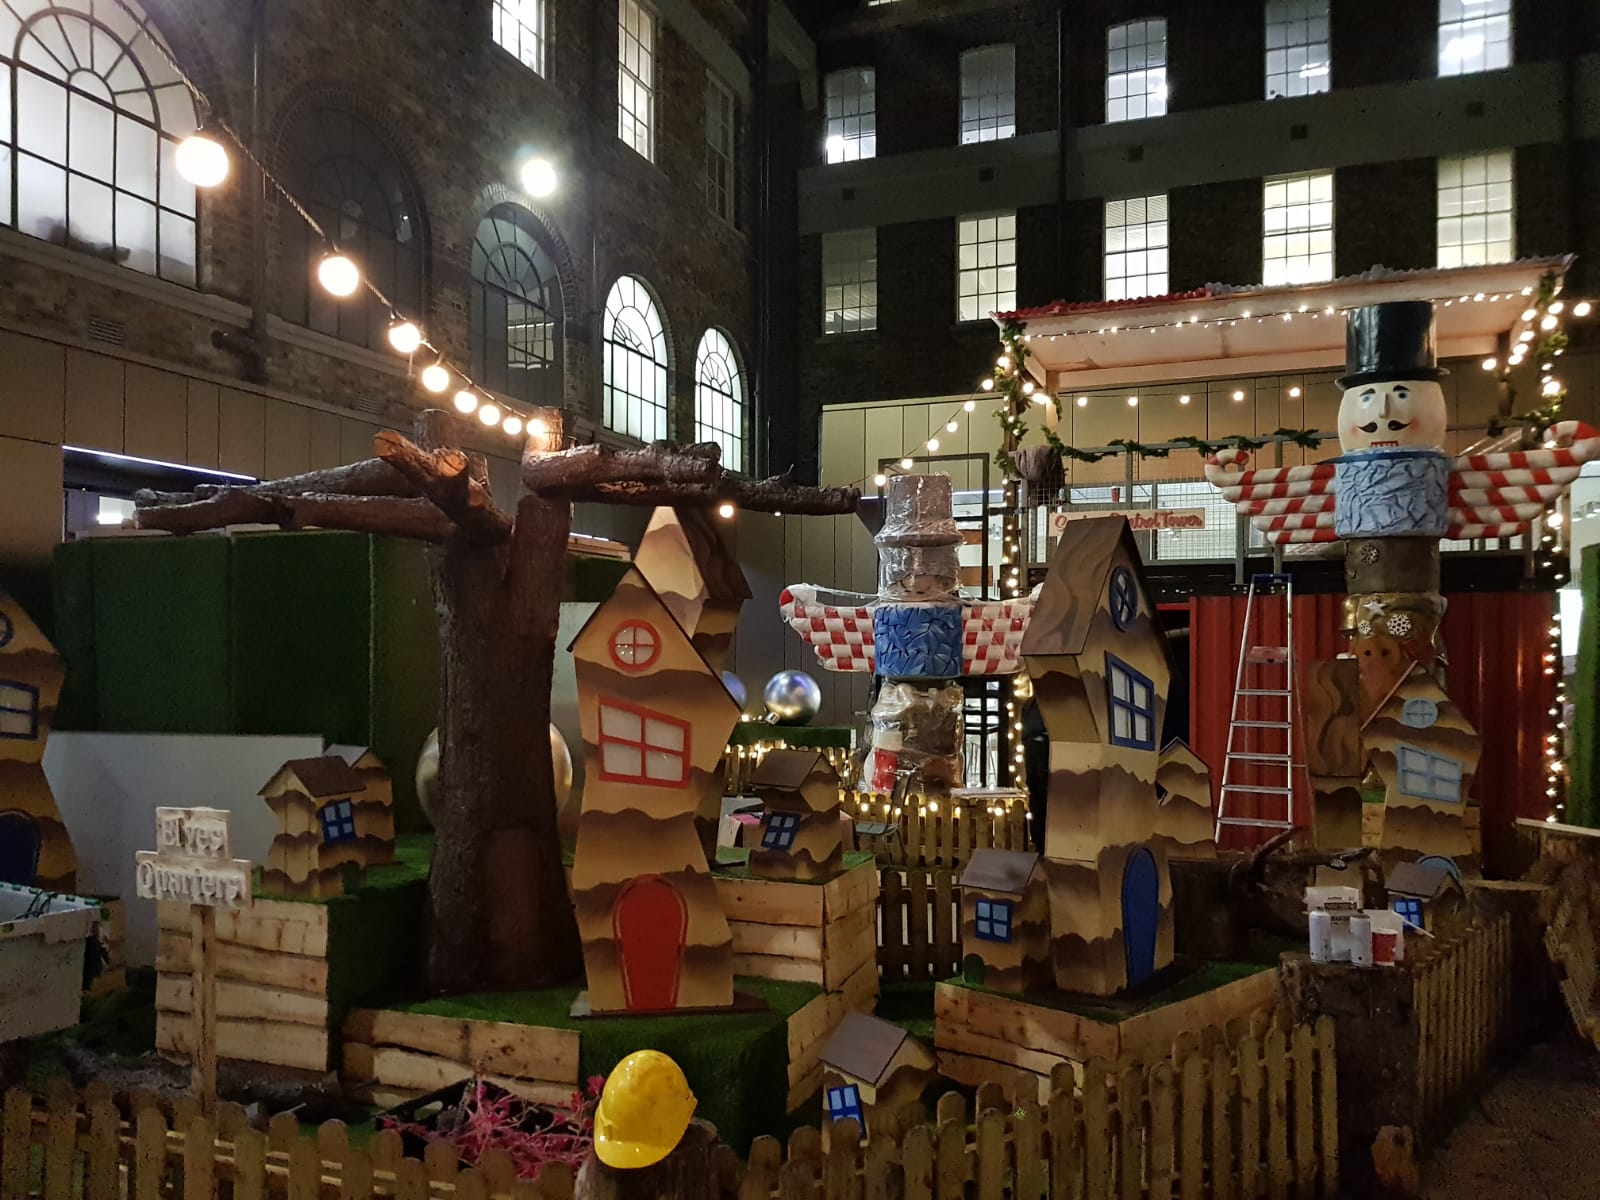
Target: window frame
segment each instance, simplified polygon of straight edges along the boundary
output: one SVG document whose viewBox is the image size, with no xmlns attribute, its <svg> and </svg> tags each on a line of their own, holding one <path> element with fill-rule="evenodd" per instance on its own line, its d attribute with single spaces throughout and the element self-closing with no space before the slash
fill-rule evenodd
<svg viewBox="0 0 1600 1200">
<path fill-rule="evenodd" d="M 1105 655 L 1105 676 L 1107 707 L 1107 738 L 1111 745 L 1129 749 L 1154 750 L 1158 732 L 1156 716 L 1157 694 L 1152 680 L 1116 655 L 1108 651 Z M 1128 734 L 1120 735 L 1116 732 L 1118 712 L 1128 713 Z M 1117 682 L 1120 677 L 1129 684 L 1129 695 L 1125 698 L 1117 696 Z M 1147 706 L 1141 706 L 1137 698 L 1137 687 L 1145 688 L 1149 697 Z M 1144 737 L 1138 736 L 1140 720 L 1148 724 L 1148 734 Z"/>
<path fill-rule="evenodd" d="M 1403 896 L 1391 897 L 1390 904 L 1390 910 L 1401 916 L 1402 920 L 1411 923 L 1420 928 L 1424 926 L 1424 914 L 1422 908 L 1422 901 L 1419 897 Z"/>
<path fill-rule="evenodd" d="M 822 336 L 827 337 L 876 331 L 878 324 L 877 279 L 877 231 L 874 226 L 866 229 L 830 231 L 821 235 L 820 244 L 822 291 Z M 870 238 L 871 255 L 866 257 L 846 252 L 859 244 Z M 847 303 L 848 295 L 853 288 L 858 302 L 853 308 Z M 858 314 L 852 322 L 847 317 L 852 311 Z M 872 302 L 867 304 L 866 295 L 869 288 Z M 838 305 L 833 304 L 835 290 L 838 296 Z"/>
<path fill-rule="evenodd" d="M 653 8 L 641 0 L 618 0 L 618 80 L 616 97 L 618 114 L 617 135 L 620 141 L 649 162 L 656 163 L 656 58 L 659 42 L 659 19 Z M 644 100 L 642 115 L 628 101 L 628 97 Z M 636 31 L 630 30 L 628 20 L 630 12 L 637 14 Z M 630 56 L 630 44 L 637 52 Z M 636 66 L 628 66 L 631 57 Z"/>
<path fill-rule="evenodd" d="M 318 813 L 322 836 L 322 844 L 327 846 L 336 845 L 356 840 L 357 835 L 354 818 L 354 806 L 350 798 L 330 801 L 322 806 Z"/>
<path fill-rule="evenodd" d="M 1514 150 L 1506 149 L 1472 154 L 1440 157 L 1436 161 L 1436 264 L 1440 268 L 1510 262 L 1516 259 L 1516 175 Z M 1483 238 L 1467 238 L 1467 222 L 1482 220 L 1484 229 Z M 1482 205 L 1468 210 L 1468 195 L 1475 189 L 1482 189 Z M 1498 218 L 1504 218 L 1505 237 L 1491 237 L 1490 228 Z M 1497 207 L 1492 197 L 1497 187 L 1504 187 L 1504 207 Z M 1481 169 L 1482 181 L 1467 183 L 1467 171 Z M 1448 223 L 1454 223 L 1456 235 L 1454 242 L 1445 241 Z M 1454 171 L 1454 182 L 1447 183 L 1447 175 Z M 1452 200 L 1455 211 L 1450 214 L 1446 211 Z M 1503 165 L 1505 178 L 1497 177 Z"/>
<path fill-rule="evenodd" d="M 959 60 L 958 144 L 966 145 L 1014 138 L 1017 134 L 1016 76 L 1016 46 L 1011 43 L 997 43 L 969 48 L 961 53 Z"/>
<path fill-rule="evenodd" d="M 1017 239 L 1015 210 L 1007 210 L 957 216 L 956 319 L 959 323 L 986 321 L 992 312 L 1010 311 L 1016 308 Z M 974 267 L 963 266 L 964 248 L 974 247 Z M 984 238 L 984 222 L 997 221 L 994 238 Z M 995 287 L 984 288 L 984 273 L 988 271 L 994 271 Z M 1010 290 L 1000 287 L 1001 274 L 1010 270 Z M 984 264 L 986 246 L 993 246 L 993 263 Z M 966 240 L 969 226 L 974 234 L 972 240 Z"/>
<path fill-rule="evenodd" d="M 667 438 L 671 432 L 671 356 L 667 327 L 654 292 L 640 275 L 621 275 L 611 284 L 602 313 L 602 420 L 608 429 L 643 442 Z M 636 383 L 654 394 L 631 390 Z M 614 336 L 619 328 L 628 334 L 625 340 Z M 633 319 L 623 320 L 630 313 L 637 313 L 637 329 Z M 619 365 L 625 378 L 619 382 L 616 376 Z M 626 411 L 618 414 L 619 399 Z"/>
<path fill-rule="evenodd" d="M 1103 299 L 1110 300 L 1133 299 L 1167 294 L 1169 290 L 1170 251 L 1170 213 L 1168 193 L 1104 200 L 1103 205 L 1102 236 L 1102 271 Z M 1131 270 L 1133 255 L 1145 255 L 1143 270 Z M 1160 256 L 1160 271 L 1150 269 L 1150 256 L 1158 251 Z M 1143 218 L 1134 219 L 1132 205 L 1142 205 Z M 1152 204 L 1159 201 L 1160 217 L 1150 217 Z M 1113 260 L 1117 255 L 1121 274 L 1112 274 Z M 1114 234 L 1121 231 L 1121 247 L 1113 247 Z M 1137 285 L 1144 290 L 1136 291 L 1130 284 L 1136 280 L 1143 281 Z"/>
<path fill-rule="evenodd" d="M 1262 181 L 1262 283 L 1266 286 L 1292 286 L 1330 281 L 1336 276 L 1335 177 L 1333 170 L 1290 173 L 1264 177 Z M 1327 238 L 1327 250 L 1308 249 L 1300 253 L 1291 253 L 1292 239 L 1303 237 L 1313 246 L 1317 236 L 1324 233 Z M 1294 200 L 1295 188 L 1303 182 L 1307 187 L 1307 199 Z M 1284 188 L 1284 203 L 1272 205 L 1273 189 Z M 1317 200 L 1319 183 L 1326 180 L 1327 200 Z M 1275 211 L 1285 214 L 1281 229 L 1273 229 Z M 1305 224 L 1295 224 L 1296 210 L 1307 210 Z M 1319 221 L 1317 211 L 1326 205 L 1326 224 Z M 1283 248 L 1283 254 L 1272 253 L 1275 242 Z M 1295 263 L 1305 264 L 1305 270 L 1295 271 Z M 1284 264 L 1277 271 L 1270 269 L 1273 263 Z"/>
<path fill-rule="evenodd" d="M 675 790 L 688 788 L 693 770 L 692 755 L 692 724 L 661 712 L 603 696 L 596 701 L 596 757 L 600 778 L 609 781 Z M 612 745 L 624 746 L 638 750 L 640 773 L 632 776 L 607 766 L 606 747 Z M 639 718 L 640 733 L 638 742 L 606 731 L 605 716 L 608 710 L 614 710 Z M 682 749 L 675 749 L 652 744 L 648 739 L 648 722 L 656 722 L 678 731 L 681 736 Z M 659 778 L 648 774 L 647 756 L 649 752 L 665 755 L 677 762 L 680 772 L 678 778 Z"/>
<path fill-rule="evenodd" d="M 859 161 L 876 158 L 876 72 L 873 66 L 839 68 L 824 75 L 824 155 L 828 164 Z M 849 88 L 843 86 L 847 81 L 855 85 Z"/>
<path fill-rule="evenodd" d="M 722 329 L 713 325 L 704 331 L 696 348 L 694 405 L 695 442 L 715 442 L 722 450 L 722 466 L 737 473 L 745 470 L 746 417 L 745 384 L 743 366 L 732 338 Z M 718 363 L 724 368 L 720 377 L 707 370 Z"/>
<path fill-rule="evenodd" d="M 1146 17 L 1107 26 L 1104 99 L 1106 124 L 1166 116 L 1169 93 L 1167 78 L 1168 22 L 1162 17 Z M 1135 68 L 1128 65 L 1136 45 L 1143 55 L 1141 65 Z M 1144 77 L 1145 89 L 1138 93 L 1131 92 L 1134 77 Z M 1151 76 L 1158 74 L 1160 83 L 1153 89 Z M 1159 62 L 1152 59 L 1155 46 L 1159 46 Z M 1131 37 L 1136 28 L 1141 36 L 1135 43 Z M 1119 69 L 1116 65 L 1120 53 L 1123 64 Z M 1122 36 L 1122 45 L 1117 45 L 1119 32 Z M 1159 41 L 1150 36 L 1158 32 Z"/>
<path fill-rule="evenodd" d="M 1127 632 L 1137 621 L 1140 607 L 1137 582 L 1130 568 L 1119 563 L 1111 572 L 1108 588 L 1108 607 L 1117 630 Z"/>
<path fill-rule="evenodd" d="M 854 1120 L 864 1127 L 864 1122 L 858 1084 L 843 1083 L 826 1089 L 825 1102 L 826 1113 L 830 1121 Z"/>
<path fill-rule="evenodd" d="M 787 811 L 774 811 L 768 813 L 761 841 L 761 849 L 774 852 L 785 853 L 791 852 L 799 830 L 800 817 L 798 813 Z"/>
<path fill-rule="evenodd" d="M 1465 764 L 1459 759 L 1436 753 L 1410 743 L 1400 742 L 1395 745 L 1396 788 L 1401 795 L 1437 803 L 1462 804 L 1462 793 L 1466 775 Z M 1442 775 L 1439 770 L 1441 764 L 1448 764 L 1449 770 Z M 1408 781 L 1408 776 L 1421 778 Z"/>
<path fill-rule="evenodd" d="M 30 741 L 37 740 L 39 731 L 39 713 L 40 689 L 36 686 L 17 680 L 0 678 L 0 740 Z M 29 723 L 26 731 L 10 731 L 5 728 L 4 717 L 22 715 Z M 26 707 L 19 707 L 14 701 L 19 698 L 8 694 L 13 688 L 26 702 Z"/>
<path fill-rule="evenodd" d="M 1492 6 L 1495 11 L 1477 11 L 1469 14 L 1462 0 L 1439 0 L 1437 15 L 1437 72 L 1439 77 L 1452 77 L 1508 68 L 1514 63 L 1515 19 L 1515 5 L 1512 0 L 1475 0 L 1486 10 Z M 1482 45 L 1479 65 L 1468 66 L 1464 55 L 1447 56 L 1450 50 L 1465 38 L 1477 36 Z M 1503 37 L 1490 37 L 1489 30 L 1497 19 L 1503 21 Z M 1472 33 L 1473 27 L 1483 27 L 1483 34 Z"/>
<path fill-rule="evenodd" d="M 1264 12 L 1265 49 L 1263 62 L 1265 75 L 1264 96 L 1267 100 L 1322 94 L 1331 89 L 1331 41 L 1329 0 L 1267 0 Z M 1282 80 L 1282 90 L 1274 91 L 1274 80 Z M 1274 55 L 1281 56 L 1282 61 L 1275 70 Z M 1296 67 L 1296 53 L 1303 61 Z"/>
<path fill-rule="evenodd" d="M 479 221 L 474 237 L 470 270 L 469 331 L 473 376 L 485 387 L 524 403 L 560 407 L 563 401 L 565 328 L 564 300 L 555 253 L 536 217 L 519 203 L 505 202 L 491 207 Z M 513 331 L 530 329 L 547 325 L 549 358 L 542 358 L 527 340 L 519 342 Z M 519 325 L 512 320 L 520 308 L 525 319 Z M 504 321 L 490 320 L 504 307 Z M 534 284 L 537 295 L 527 290 L 530 282 Z"/>
<path fill-rule="evenodd" d="M 613 664 L 619 669 L 631 674 L 639 674 L 649 670 L 657 663 L 661 652 L 661 637 L 659 631 L 650 622 L 640 619 L 628 619 L 613 628 L 607 642 L 608 653 Z M 622 655 L 624 633 L 633 635 L 633 640 L 625 644 L 632 649 L 635 656 L 630 660 Z M 639 649 L 648 647 L 648 654 L 642 660 L 637 657 Z M 641 640 L 640 634 L 646 635 L 646 640 Z"/>
<path fill-rule="evenodd" d="M 1014 901 L 981 897 L 975 898 L 974 911 L 974 934 L 979 940 L 1009 945 L 1013 940 L 1015 909 Z"/>
<path fill-rule="evenodd" d="M 737 227 L 737 173 L 738 105 L 734 94 L 714 73 L 706 71 L 706 172 L 707 206 L 720 220 Z M 716 135 L 721 132 L 721 141 Z"/>
<path fill-rule="evenodd" d="M 546 53 L 548 41 L 548 0 L 493 0 L 491 8 L 491 41 L 539 77 L 546 78 Z M 531 8 L 534 19 L 531 23 L 523 18 Z M 532 54 L 524 53 L 530 40 L 532 44 Z M 515 45 L 510 44 L 514 37 Z"/>
</svg>

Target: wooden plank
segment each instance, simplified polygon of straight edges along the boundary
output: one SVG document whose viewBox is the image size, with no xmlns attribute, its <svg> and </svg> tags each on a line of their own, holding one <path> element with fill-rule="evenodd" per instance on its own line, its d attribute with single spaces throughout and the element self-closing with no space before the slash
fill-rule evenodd
<svg viewBox="0 0 1600 1200">
<path fill-rule="evenodd" d="M 1047 1079 L 1055 1068 L 1068 1060 L 1063 1056 L 1032 1049 L 1004 1039 L 985 1036 L 948 1021 L 939 1021 L 935 1028 L 935 1047 L 939 1050 L 949 1050 L 960 1054 L 983 1058 L 1023 1069 Z"/>
<path fill-rule="evenodd" d="M 815 1200 L 817 1192 L 814 1167 L 810 1161 L 791 1159 L 781 1168 L 778 1194 L 781 1200 Z"/>
<path fill-rule="evenodd" d="M 1313 1059 L 1314 1035 L 1310 1024 L 1296 1025 L 1291 1038 L 1290 1052 L 1294 1110 L 1293 1120 L 1295 1185 L 1296 1195 L 1308 1196 L 1314 1193 L 1317 1173 Z"/>
<path fill-rule="evenodd" d="M 289 1148 L 287 1200 L 321 1200 L 321 1161 L 314 1143 L 309 1140 L 297 1137 Z"/>
<path fill-rule="evenodd" d="M 1238 1122 L 1237 1101 L 1237 1078 L 1232 1054 L 1225 1042 L 1221 1041 L 1212 1047 L 1209 1102 L 1211 1126 L 1210 1150 L 1211 1196 L 1220 1197 L 1239 1194 L 1234 1175 L 1234 1137 Z"/>
<path fill-rule="evenodd" d="M 900 1148 L 889 1140 L 880 1138 L 866 1142 L 863 1178 L 864 1187 L 862 1193 L 865 1200 L 900 1200 L 901 1193 L 897 1186 L 898 1160 Z"/>
<path fill-rule="evenodd" d="M 310 1070 L 326 1071 L 328 1067 L 329 1035 L 327 1030 L 304 1025 L 261 1021 L 219 1020 L 217 1035 L 218 1052 L 221 1058 L 268 1063 Z M 156 1042 L 157 1049 L 183 1055 L 191 1054 L 193 1033 L 188 1022 L 173 1020 L 158 1023 Z"/>
<path fill-rule="evenodd" d="M 121 1200 L 119 1165 L 120 1135 L 120 1115 L 109 1099 L 102 1099 L 93 1104 L 89 1117 L 89 1135 L 88 1156 L 84 1174 L 83 1195 L 86 1200 Z"/>
<path fill-rule="evenodd" d="M 256 898 L 248 909 L 222 909 L 217 914 L 217 930 L 220 942 L 265 950 L 318 957 L 326 956 L 329 924 L 329 908 L 324 904 Z M 164 900 L 157 903 L 158 928 L 187 935 L 189 929 L 189 904 Z"/>
<path fill-rule="evenodd" d="M 1016 1200 L 1040 1200 L 1049 1195 L 1050 1174 L 1043 1150 L 1044 1114 L 1037 1103 L 1020 1098 L 1012 1117 L 1012 1142 L 1015 1160 L 1013 1180 L 1013 1195 Z"/>
<path fill-rule="evenodd" d="M 722 875 L 714 875 L 717 891 L 724 911 L 738 913 L 742 920 L 759 923 L 793 925 L 816 928 L 823 924 L 823 889 L 815 885 L 752 879 L 740 879 Z"/>
<path fill-rule="evenodd" d="M 935 1010 L 938 1021 L 950 1021 L 983 1036 L 995 1038 L 1081 1061 L 1096 1057 L 1114 1060 L 1120 1044 L 1116 1025 L 1104 1024 L 1072 1013 L 1031 1003 L 1020 997 L 1005 996 L 942 983 L 935 986 Z"/>
<path fill-rule="evenodd" d="M 898 980 L 904 978 L 905 947 L 904 936 L 903 894 L 900 871 L 886 869 L 881 876 L 880 898 L 881 930 L 879 960 L 883 979 Z"/>
<path fill-rule="evenodd" d="M 782 1162 L 782 1147 L 776 1139 L 768 1135 L 763 1135 L 756 1138 L 751 1146 L 745 1173 L 738 1192 L 738 1200 L 768 1200 L 777 1185 Z"/>
<path fill-rule="evenodd" d="M 77 1098 L 65 1081 L 51 1080 L 53 1086 L 47 1091 L 49 1105 L 43 1158 L 44 1168 L 44 1200 L 76 1200 L 76 1144 Z"/>
<path fill-rule="evenodd" d="M 1179 1086 L 1178 1178 L 1180 1194 L 1184 1200 L 1201 1200 L 1205 1192 L 1206 1150 L 1206 1117 L 1209 1099 L 1206 1058 L 1197 1050 L 1182 1062 Z"/>
<path fill-rule="evenodd" d="M 1288 1196 L 1291 1192 L 1292 1176 L 1288 1144 L 1288 1106 L 1290 1102 L 1286 1040 L 1282 1026 L 1275 1025 L 1268 1031 L 1264 1044 L 1264 1055 L 1266 1086 L 1268 1195 L 1275 1200 Z"/>
<path fill-rule="evenodd" d="M 1101 1060 L 1094 1060 L 1085 1064 L 1082 1089 L 1083 1109 L 1082 1143 L 1085 1162 L 1084 1200 L 1108 1200 L 1112 1194 L 1112 1157 L 1113 1134 L 1109 1090 L 1111 1084 L 1106 1064 Z"/>
<path fill-rule="evenodd" d="M 1173 1194 L 1177 1162 L 1177 1118 L 1176 1089 L 1171 1061 L 1164 1061 L 1157 1064 L 1148 1076 L 1149 1120 L 1147 1128 L 1148 1162 L 1146 1178 L 1148 1185 L 1146 1194 L 1153 1200 L 1170 1200 Z M 1125 1127 L 1123 1137 L 1128 1138 Z"/>
<path fill-rule="evenodd" d="M 456 1200 L 488 1200 L 488 1193 L 484 1177 L 478 1170 L 471 1168 L 460 1170 L 455 1179 L 454 1188 Z"/>
<path fill-rule="evenodd" d="M 166 1163 L 167 1128 L 164 1116 L 159 1108 L 150 1106 L 138 1110 L 135 1117 L 135 1158 L 132 1171 L 133 1179 L 132 1200 L 161 1200 Z"/>
<path fill-rule="evenodd" d="M 1332 1016 L 1322 1015 L 1316 1022 L 1316 1059 L 1318 1079 L 1319 1123 L 1318 1137 L 1322 1198 L 1330 1200 L 1340 1192 L 1337 1079 L 1337 1061 L 1335 1053 L 1335 1025 Z"/>
<path fill-rule="evenodd" d="M 935 1187 L 936 1200 L 965 1200 L 970 1167 L 967 1151 L 965 1125 L 956 1121 L 944 1121 L 938 1128 Z"/>
<path fill-rule="evenodd" d="M 427 1168 L 420 1159 L 406 1158 L 400 1161 L 396 1179 L 396 1200 L 429 1200 L 430 1193 Z"/>
<path fill-rule="evenodd" d="M 1011 1095 L 1023 1098 L 1039 1098 L 1048 1086 L 1046 1078 L 1023 1069 L 986 1059 L 947 1050 L 941 1050 L 936 1053 L 939 1073 L 951 1081 L 975 1087 L 988 1082 L 996 1082 Z"/>
<path fill-rule="evenodd" d="M 934 979 L 942 979 L 960 973 L 960 949 L 955 906 L 954 872 L 949 870 L 934 871 L 934 882 L 931 943 L 930 948 Z"/>
<path fill-rule="evenodd" d="M 448 1059 L 491 1073 L 529 1079 L 577 1084 L 579 1036 L 577 1031 L 526 1025 L 369 1009 L 353 1011 L 345 1023 L 343 1035 L 375 1046 L 391 1046 Z"/>
<path fill-rule="evenodd" d="M 1261 1152 L 1262 1148 L 1264 1078 L 1259 1043 L 1253 1035 L 1247 1033 L 1240 1041 L 1237 1048 L 1239 1089 L 1239 1141 L 1238 1152 L 1240 1196 L 1253 1200 L 1262 1194 Z"/>
<path fill-rule="evenodd" d="M 911 979 L 933 979 L 932 964 L 928 957 L 928 931 L 929 915 L 927 873 L 924 869 L 911 868 L 906 873 L 907 899 L 907 916 L 908 968 Z"/>
<path fill-rule="evenodd" d="M 908 1132 L 901 1146 L 903 1177 L 903 1200 L 934 1200 L 935 1163 L 935 1153 L 933 1131 L 928 1125 L 918 1125 Z"/>
<path fill-rule="evenodd" d="M 977 1189 L 977 1200 L 1002 1200 L 1003 1194 L 1015 1175 L 1008 1155 L 1006 1117 L 1003 1111 L 990 1111 L 980 1116 L 977 1123 L 975 1166 Z"/>
<path fill-rule="evenodd" d="M 218 947 L 218 977 L 321 995 L 326 995 L 329 969 L 326 959 L 263 950 L 232 944 L 223 944 Z M 192 971 L 192 938 L 164 932 L 159 939 L 156 963 L 157 971 L 184 974 Z"/>
<path fill-rule="evenodd" d="M 799 926 L 761 923 L 729 919 L 728 924 L 732 937 L 734 954 L 756 954 L 805 959 L 821 960 L 823 952 L 823 927 L 808 928 Z"/>
<path fill-rule="evenodd" d="M 863 964 L 875 959 L 877 948 L 877 934 L 874 908 L 869 906 L 860 908 L 828 925 L 824 933 L 823 984 L 827 991 L 838 991 L 849 977 Z"/>
<path fill-rule="evenodd" d="M 1047 1116 L 1049 1140 L 1049 1197 L 1053 1200 L 1060 1198 L 1072 1199 L 1082 1194 L 1083 1159 L 1078 1106 L 1074 1090 L 1070 1087 L 1052 1087 L 1048 1101 Z"/>
<path fill-rule="evenodd" d="M 824 899 L 824 922 L 830 923 L 839 917 L 863 908 L 871 908 L 879 888 L 878 870 L 875 864 L 863 862 L 845 871 L 823 885 Z"/>
<path fill-rule="evenodd" d="M 862 1132 L 859 1123 L 852 1119 L 832 1123 L 823 1174 L 824 1195 L 830 1200 L 861 1200 L 861 1142 Z"/>
<path fill-rule="evenodd" d="M 215 1185 L 213 1176 L 216 1159 L 215 1129 L 212 1120 L 206 1116 L 199 1116 L 190 1121 L 184 1128 L 183 1181 L 183 1200 L 213 1200 Z M 201 905 L 202 911 L 210 911 Z"/>
<path fill-rule="evenodd" d="M 231 980 L 217 980 L 217 1014 L 219 1018 L 260 1019 L 323 1026 L 328 1024 L 329 1008 L 325 997 L 306 993 L 289 991 Z M 156 1006 L 159 1010 L 187 1016 L 192 1012 L 192 976 L 184 974 L 164 974 L 157 977 Z"/>
<path fill-rule="evenodd" d="M 821 986 L 824 981 L 824 969 L 822 963 L 768 955 L 737 955 L 733 956 L 732 968 L 734 974 L 784 981 L 811 983 Z"/>
<path fill-rule="evenodd" d="M 239 1131 L 234 1139 L 234 1167 L 232 1175 L 233 1200 L 266 1200 L 266 1157 L 267 1145 L 265 1135 L 253 1128 L 246 1128 Z"/>
<path fill-rule="evenodd" d="M 1143 1194 L 1145 1141 L 1144 1134 L 1149 1127 L 1145 1115 L 1145 1077 L 1139 1066 L 1129 1065 L 1120 1070 L 1116 1079 L 1116 1104 L 1118 1116 L 1119 1149 L 1117 1171 L 1117 1195 L 1123 1200 L 1140 1200 Z"/>
<path fill-rule="evenodd" d="M 0 1131 L 0 1200 L 28 1200 L 30 1193 L 29 1167 L 30 1161 L 29 1143 L 32 1125 L 32 1095 L 19 1087 L 6 1089 L 4 1100 L 3 1127 Z"/>
</svg>

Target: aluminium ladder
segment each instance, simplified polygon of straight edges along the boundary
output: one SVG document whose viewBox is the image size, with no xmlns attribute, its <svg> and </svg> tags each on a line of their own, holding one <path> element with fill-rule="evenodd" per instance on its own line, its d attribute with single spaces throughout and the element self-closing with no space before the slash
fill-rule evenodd
<svg viewBox="0 0 1600 1200">
<path fill-rule="evenodd" d="M 1293 596 L 1292 581 L 1287 573 L 1253 574 L 1249 586 L 1215 832 L 1219 841 L 1225 826 L 1278 830 L 1294 829 L 1295 779 L 1305 768 L 1295 761 Z M 1282 602 L 1283 644 L 1262 644 L 1257 625 L 1266 625 L 1268 603 Z M 1229 815 L 1248 800 L 1259 800 L 1253 816 Z M 1272 816 L 1281 804 L 1281 817 Z"/>
</svg>

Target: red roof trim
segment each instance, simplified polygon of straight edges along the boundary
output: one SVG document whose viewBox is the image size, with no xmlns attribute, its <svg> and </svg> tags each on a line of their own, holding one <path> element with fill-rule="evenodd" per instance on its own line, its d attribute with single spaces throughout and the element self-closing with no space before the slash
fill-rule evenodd
<svg viewBox="0 0 1600 1200">
<path fill-rule="evenodd" d="M 1046 305 L 992 314 L 995 320 L 1025 320 L 1044 317 L 1063 316 L 1096 311 L 1112 311 L 1203 299 L 1229 294 L 1213 292 L 1209 287 L 1203 286 L 1189 291 L 1149 297 L 1143 297 L 1114 301 L 1086 301 L 1076 302 L 1056 301 Z"/>
</svg>

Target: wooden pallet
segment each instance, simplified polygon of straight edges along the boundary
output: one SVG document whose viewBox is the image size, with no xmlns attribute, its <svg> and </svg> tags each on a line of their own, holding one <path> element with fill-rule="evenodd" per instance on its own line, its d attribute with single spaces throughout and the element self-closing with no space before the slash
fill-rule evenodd
<svg viewBox="0 0 1600 1200">
<path fill-rule="evenodd" d="M 821 884 L 716 876 L 716 884 L 733 939 L 734 974 L 816 984 L 828 992 L 840 992 L 863 965 L 875 962 L 877 943 L 876 910 L 878 876 L 875 864 L 866 861 Z"/>
<path fill-rule="evenodd" d="M 862 964 L 845 982 L 841 990 L 820 994 L 792 1015 L 787 1022 L 788 1060 L 786 1111 L 793 1112 L 820 1089 L 823 1070 L 819 1057 L 820 1049 L 850 1011 L 872 1013 L 879 990 L 878 974 L 875 962 L 869 961 Z"/>
</svg>

